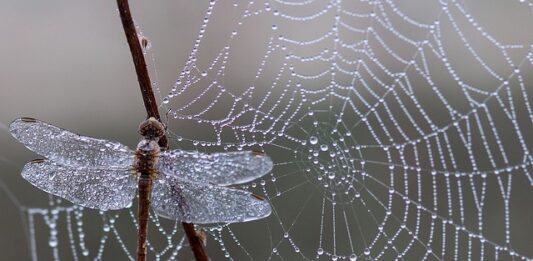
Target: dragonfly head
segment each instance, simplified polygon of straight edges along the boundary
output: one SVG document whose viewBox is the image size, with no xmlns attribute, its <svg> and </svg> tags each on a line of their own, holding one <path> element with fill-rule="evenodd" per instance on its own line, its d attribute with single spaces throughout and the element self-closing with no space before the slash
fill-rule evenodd
<svg viewBox="0 0 533 261">
<path fill-rule="evenodd" d="M 153 117 L 151 117 L 141 123 L 138 130 L 140 135 L 142 135 L 145 139 L 152 140 L 157 140 L 165 134 L 165 129 L 163 124 Z"/>
</svg>

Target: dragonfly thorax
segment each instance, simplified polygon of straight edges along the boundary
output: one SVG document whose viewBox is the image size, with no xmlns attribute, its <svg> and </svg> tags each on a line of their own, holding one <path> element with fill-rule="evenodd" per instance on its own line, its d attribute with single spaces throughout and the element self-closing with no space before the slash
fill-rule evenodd
<svg viewBox="0 0 533 261">
<path fill-rule="evenodd" d="M 160 151 L 160 148 L 157 141 L 153 140 L 144 139 L 139 142 L 135 155 L 134 169 L 136 173 L 140 174 L 140 176 L 148 177 L 153 178 L 156 176 L 157 172 L 155 165 L 156 165 Z"/>
<path fill-rule="evenodd" d="M 137 146 L 138 153 L 139 152 L 143 154 L 156 154 L 160 152 L 160 148 L 157 141 L 156 140 L 144 139 L 142 140 L 141 140 Z"/>
</svg>

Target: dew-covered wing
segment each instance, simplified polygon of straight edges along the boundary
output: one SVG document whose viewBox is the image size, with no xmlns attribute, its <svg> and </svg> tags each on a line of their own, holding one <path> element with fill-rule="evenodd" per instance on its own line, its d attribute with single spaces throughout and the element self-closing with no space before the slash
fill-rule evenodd
<svg viewBox="0 0 533 261">
<path fill-rule="evenodd" d="M 27 163 L 22 171 L 22 176 L 33 185 L 46 192 L 63 198 L 76 204 L 84 207 L 105 210 L 121 209 L 130 206 L 135 195 L 136 183 L 136 179 L 131 173 L 129 169 L 107 169 L 80 167 L 63 166 L 48 160 L 36 160 Z"/>
<path fill-rule="evenodd" d="M 161 152 L 157 166 L 160 171 L 169 175 L 173 175 L 193 182 L 202 183 L 210 183 L 220 185 L 224 185 L 239 184 L 251 181 L 264 175 L 271 171 L 273 166 L 273 161 L 268 156 L 251 151 L 241 151 L 207 154 L 194 151 L 174 150 Z"/>
<path fill-rule="evenodd" d="M 182 222 L 203 224 L 212 223 L 229 223 L 249 221 L 263 218 L 269 216 L 271 212 L 270 204 L 265 200 L 259 198 L 247 191 L 218 186 L 210 184 L 201 184 L 184 180 L 183 179 L 171 176 L 160 175 L 158 179 L 154 181 L 152 196 L 152 206 L 158 215 L 167 218 L 177 220 Z"/>
<path fill-rule="evenodd" d="M 63 129 L 56 127 L 44 122 L 30 118 L 20 118 L 15 120 L 10 124 L 9 128 L 12 135 L 29 149 L 46 158 L 63 165 L 76 166 L 91 166 L 96 167 L 101 166 L 118 168 L 123 167 L 130 167 L 133 163 L 133 154 L 129 148 L 117 142 L 81 136 Z"/>
</svg>

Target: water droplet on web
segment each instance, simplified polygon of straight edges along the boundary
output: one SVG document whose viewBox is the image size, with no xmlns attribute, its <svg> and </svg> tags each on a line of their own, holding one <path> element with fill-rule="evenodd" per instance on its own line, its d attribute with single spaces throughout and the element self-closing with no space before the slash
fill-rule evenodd
<svg viewBox="0 0 533 261">
<path fill-rule="evenodd" d="M 321 255 L 325 252 L 324 251 L 322 248 L 318 248 L 317 250 L 317 254 L 320 255 Z"/>
<path fill-rule="evenodd" d="M 315 145 L 318 143 L 318 138 L 315 136 L 311 136 L 309 140 L 310 144 Z"/>
<path fill-rule="evenodd" d="M 58 246 L 58 242 L 57 238 L 53 237 L 51 238 L 50 238 L 49 242 L 49 246 L 53 248 L 56 248 Z"/>
<path fill-rule="evenodd" d="M 350 260 L 351 261 L 356 261 L 357 259 L 357 255 L 355 254 L 351 254 L 349 258 Z"/>
<path fill-rule="evenodd" d="M 323 143 L 320 147 L 320 150 L 323 151 L 327 151 L 328 149 L 328 145 L 324 144 Z"/>
</svg>

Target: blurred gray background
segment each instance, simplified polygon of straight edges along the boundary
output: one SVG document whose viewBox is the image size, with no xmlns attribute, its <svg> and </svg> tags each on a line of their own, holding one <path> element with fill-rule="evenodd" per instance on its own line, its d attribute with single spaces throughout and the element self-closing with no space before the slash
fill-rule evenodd
<svg viewBox="0 0 533 261">
<path fill-rule="evenodd" d="M 37 156 L 12 139 L 6 128 L 10 121 L 20 116 L 30 116 L 85 135 L 119 141 L 133 148 L 140 139 L 135 130 L 145 114 L 132 63 L 114 1 L 93 1 L 89 2 L 60 0 L 42 1 L 0 0 L 0 30 L 2 38 L 0 52 L 0 205 L 0 260 L 30 260 L 29 243 L 21 216 L 26 207 L 47 207 L 49 198 L 45 194 L 24 181 L 19 174 L 23 164 Z M 190 52 L 208 6 L 208 1 L 131 1 L 135 19 L 150 39 L 158 75 L 158 84 L 164 91 L 173 85 Z M 528 30 L 528 25 L 533 24 L 532 10 L 516 1 L 477 1 L 464 1 L 469 11 L 489 32 L 494 38 L 506 43 L 531 44 L 533 36 Z M 274 219 L 235 227 L 250 254 L 237 253 L 234 258 L 263 260 L 271 255 L 271 248 L 263 246 L 274 238 L 281 238 L 282 232 L 268 224 L 280 224 Z M 247 60 L 264 47 L 263 30 L 271 30 L 269 16 L 257 20 L 261 26 L 248 25 L 248 31 L 233 51 L 239 53 L 233 64 L 235 78 L 225 77 L 225 86 L 237 85 L 250 73 L 247 69 Z M 524 185 L 513 190 L 519 200 L 513 207 L 517 225 L 513 227 L 513 242 L 520 253 L 533 258 L 533 251 L 527 247 L 533 244 L 532 230 L 531 186 Z M 423 1 L 409 1 L 401 4 L 411 17 L 418 17 L 422 20 L 435 18 L 435 12 L 430 8 L 439 8 L 437 4 Z M 209 38 L 202 43 L 201 53 L 207 56 L 218 53 L 219 46 L 227 41 L 227 36 L 217 30 L 208 32 Z M 41 260 L 51 260 L 52 256 L 46 244 L 49 230 L 41 220 L 36 222 L 37 242 Z M 299 246 L 309 251 L 304 253 L 307 258 L 314 258 L 317 239 L 308 239 L 303 235 L 293 235 Z M 90 212 L 83 217 L 88 221 L 85 228 L 89 238 L 100 232 L 102 225 L 90 218 L 101 219 L 97 212 Z M 215 15 L 230 17 L 215 27 L 230 30 L 234 27 L 231 8 L 222 4 Z M 192 138 L 197 129 L 174 121 L 173 132 Z M 104 261 L 116 255 L 119 261 L 125 258 L 116 243 L 110 243 L 105 250 Z M 135 230 L 125 224 L 121 232 L 128 241 L 130 251 L 134 250 Z M 285 24 L 285 33 L 313 34 L 314 30 Z M 221 258 L 220 246 L 211 240 L 208 245 L 215 258 Z M 287 260 L 296 260 L 304 258 L 284 245 Z M 276 201 L 278 210 L 291 211 L 291 205 L 283 205 L 283 201 Z M 293 195 L 292 203 L 305 201 L 306 195 Z M 528 94 L 532 95 L 531 81 L 526 81 Z M 62 248 L 64 259 L 68 261 L 68 249 Z M 261 231 L 254 235 L 246 235 L 245 231 Z M 468 76 L 470 69 L 465 61 L 464 70 Z M 152 73 L 154 63 L 147 55 Z M 457 49 L 465 49 L 457 40 Z M 124 221 L 131 222 L 126 211 Z M 183 258 L 191 258 L 186 249 Z M 484 79 L 476 79 L 482 86 Z M 484 58 L 491 52 L 482 52 Z M 228 247 L 239 250 L 238 245 Z M 477 75 L 473 68 L 470 75 Z M 290 169 L 278 172 L 290 173 Z M 284 157 L 280 153 L 275 159 Z M 321 202 L 320 196 L 314 200 Z"/>
</svg>

